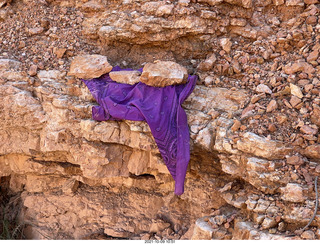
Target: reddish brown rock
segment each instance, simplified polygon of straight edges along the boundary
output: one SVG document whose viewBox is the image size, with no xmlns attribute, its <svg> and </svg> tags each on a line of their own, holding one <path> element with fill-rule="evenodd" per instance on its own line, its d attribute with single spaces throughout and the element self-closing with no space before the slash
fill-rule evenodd
<svg viewBox="0 0 320 244">
<path fill-rule="evenodd" d="M 216 58 L 215 54 L 211 54 L 206 60 L 201 62 L 198 67 L 199 70 L 204 71 L 209 71 L 213 68 L 215 61 L 216 63 Z"/>
<path fill-rule="evenodd" d="M 311 145 L 305 148 L 304 152 L 304 156 L 305 155 L 310 158 L 316 159 L 320 159 L 320 144 L 315 144 Z"/>
<path fill-rule="evenodd" d="M 296 155 L 288 157 L 286 161 L 288 163 L 286 164 L 295 165 L 300 165 L 304 164 L 304 162 L 301 157 L 300 157 Z"/>
<path fill-rule="evenodd" d="M 304 3 L 309 5 L 310 4 L 314 4 L 319 3 L 319 0 L 304 0 Z"/>
<path fill-rule="evenodd" d="M 277 110 L 278 105 L 276 101 L 277 100 L 271 100 L 268 105 L 267 108 L 266 112 L 271 112 L 275 110 L 276 108 Z"/>
<path fill-rule="evenodd" d="M 299 98 L 295 96 L 291 96 L 290 103 L 292 107 L 296 107 L 297 105 L 301 103 L 301 99 L 299 99 Z"/>
<path fill-rule="evenodd" d="M 28 74 L 31 76 L 35 76 L 37 73 L 37 69 L 38 69 L 37 65 L 31 65 L 29 69 Z"/>
<path fill-rule="evenodd" d="M 318 129 L 313 128 L 307 125 L 303 125 L 300 129 L 302 133 L 308 134 L 309 135 L 313 135 L 317 134 L 318 130 Z"/>
<path fill-rule="evenodd" d="M 231 128 L 232 131 L 236 131 L 239 130 L 240 126 L 241 126 L 241 122 L 239 120 L 235 120 L 233 126 Z"/>
<path fill-rule="evenodd" d="M 317 50 L 315 50 L 309 54 L 307 58 L 308 63 L 309 62 L 317 60 L 317 59 L 319 55 L 319 51 Z M 316 17 L 314 16 L 309 16 L 312 17 Z"/>
<path fill-rule="evenodd" d="M 307 63 L 308 62 L 296 62 L 291 65 L 290 64 L 285 66 L 284 68 L 284 72 L 287 74 L 293 74 L 300 71 L 304 72 L 308 74 L 311 74 L 315 72 L 315 70 L 312 65 Z"/>
<path fill-rule="evenodd" d="M 66 48 L 56 48 L 56 46 L 53 50 L 53 52 L 57 57 L 58 58 L 62 58 L 65 53 L 67 50 Z"/>
<path fill-rule="evenodd" d="M 318 105 L 314 104 L 313 107 L 313 109 L 311 117 L 311 122 L 318 126 L 320 126 L 320 107 Z"/>
</svg>

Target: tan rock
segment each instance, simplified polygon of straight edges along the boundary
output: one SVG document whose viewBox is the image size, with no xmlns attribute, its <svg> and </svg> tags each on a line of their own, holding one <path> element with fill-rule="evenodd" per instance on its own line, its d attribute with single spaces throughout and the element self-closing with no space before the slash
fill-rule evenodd
<svg viewBox="0 0 320 244">
<path fill-rule="evenodd" d="M 292 148 L 286 146 L 282 143 L 277 141 L 269 140 L 266 139 L 255 134 L 250 132 L 246 132 L 237 142 L 237 146 L 238 150 L 240 150 L 244 152 L 251 153 L 259 157 L 261 157 L 269 159 L 282 159 L 292 151 Z"/>
<path fill-rule="evenodd" d="M 302 0 L 286 0 L 286 6 L 304 6 L 304 1 Z"/>
<path fill-rule="evenodd" d="M 167 86 L 170 85 L 183 84 L 187 82 L 188 75 L 187 70 L 187 69 L 180 65 L 174 62 L 170 61 L 156 61 L 153 63 L 148 63 L 144 66 L 143 71 L 140 77 L 140 81 L 150 86 L 161 87 Z"/>
<path fill-rule="evenodd" d="M 288 183 L 286 187 L 284 187 L 280 188 L 281 192 L 282 192 L 282 196 L 281 198 L 286 201 L 295 202 L 303 202 L 305 201 L 305 197 L 303 193 L 303 189 L 299 184 L 289 183 Z"/>
<path fill-rule="evenodd" d="M 272 218 L 266 217 L 261 224 L 262 229 L 265 229 L 263 230 L 275 227 L 277 224 L 277 223 L 274 218 Z"/>
<path fill-rule="evenodd" d="M 99 77 L 104 74 L 109 72 L 112 70 L 112 66 L 108 63 L 107 58 L 107 57 L 100 55 L 95 55 L 86 55 L 76 56 L 71 63 L 70 70 L 68 74 L 68 75 L 72 75 L 83 79 L 90 79 Z"/>
<path fill-rule="evenodd" d="M 170 223 L 168 223 L 160 219 L 155 219 L 157 220 L 152 220 L 152 225 L 151 223 L 150 229 L 149 231 L 153 233 L 157 233 L 162 231 L 169 227 L 170 227 Z"/>
<path fill-rule="evenodd" d="M 304 152 L 304 156 L 305 154 L 308 158 L 319 159 L 320 159 L 320 144 L 315 144 L 311 145 L 305 148 Z"/>
<path fill-rule="evenodd" d="M 276 101 L 277 100 L 271 100 L 267 106 L 267 108 L 266 112 L 271 112 L 275 110 L 276 108 L 277 110 L 278 105 Z"/>
<path fill-rule="evenodd" d="M 241 122 L 239 120 L 235 120 L 234 123 L 231 128 L 232 131 L 237 131 L 240 127 L 241 126 Z"/>
<path fill-rule="evenodd" d="M 65 53 L 67 50 L 66 48 L 59 48 L 55 47 L 53 50 L 53 52 L 57 57 L 58 58 L 62 58 Z"/>
<path fill-rule="evenodd" d="M 159 16 L 169 15 L 172 14 L 174 6 L 173 4 L 165 4 L 167 5 L 163 5 L 159 7 L 156 11 L 156 15 Z"/>
<path fill-rule="evenodd" d="M 301 103 L 302 100 L 295 96 L 291 96 L 290 103 L 292 107 L 296 107 L 297 105 Z"/>
<path fill-rule="evenodd" d="M 28 73 L 30 76 L 34 76 L 37 75 L 37 69 L 38 69 L 37 65 L 31 65 L 28 71 Z"/>
<path fill-rule="evenodd" d="M 286 0 L 273 0 L 273 4 L 277 6 L 284 4 L 284 1 Z"/>
<path fill-rule="evenodd" d="M 319 3 L 319 0 L 304 0 L 305 4 L 309 4 L 307 5 L 311 4 L 314 4 Z"/>
<path fill-rule="evenodd" d="M 313 231 L 309 230 L 305 231 L 301 234 L 301 236 L 302 238 L 308 240 L 315 240 L 315 233 Z"/>
<path fill-rule="evenodd" d="M 28 33 L 31 35 L 35 35 L 40 34 L 44 31 L 44 28 L 42 27 L 36 27 L 28 29 Z"/>
<path fill-rule="evenodd" d="M 87 2 L 82 5 L 81 7 L 84 11 L 89 12 L 96 12 L 103 11 L 104 7 L 104 5 L 103 5 L 97 1 L 95 0 L 91 0 Z"/>
<path fill-rule="evenodd" d="M 318 105 L 314 104 L 313 106 L 313 110 L 311 116 L 311 122 L 318 126 L 320 126 L 320 107 Z"/>
<path fill-rule="evenodd" d="M 256 89 L 257 92 L 264 93 L 272 94 L 272 91 L 267 85 L 263 84 L 259 84 Z"/>
<path fill-rule="evenodd" d="M 192 234 L 191 240 L 211 240 L 214 230 L 206 220 L 210 218 L 206 217 L 203 217 L 196 220 L 196 223 L 194 229 L 193 236 Z"/>
<path fill-rule="evenodd" d="M 11 59 L 0 59 L 0 72 L 5 71 L 14 70 L 18 70 L 20 69 L 22 65 L 21 66 L 21 62 Z"/>
<path fill-rule="evenodd" d="M 245 19 L 241 18 L 231 18 L 230 25 L 235 26 L 246 26 L 247 22 Z"/>
<path fill-rule="evenodd" d="M 304 164 L 304 162 L 301 157 L 300 157 L 296 155 L 288 157 L 286 162 L 288 163 L 286 164 L 295 165 L 300 165 Z"/>
<path fill-rule="evenodd" d="M 209 5 L 214 6 L 224 1 L 222 0 L 198 0 L 198 2 L 208 3 Z"/>
<path fill-rule="evenodd" d="M 301 132 L 309 135 L 314 135 L 318 133 L 318 129 L 312 128 L 311 126 L 307 125 L 303 125 L 300 129 Z"/>
<path fill-rule="evenodd" d="M 300 71 L 304 72 L 308 74 L 311 74 L 315 72 L 315 70 L 312 65 L 307 63 L 308 62 L 294 62 L 296 63 L 286 65 L 284 68 L 284 72 L 288 74 L 293 74 Z"/>
<path fill-rule="evenodd" d="M 222 49 L 228 53 L 230 53 L 231 49 L 232 43 L 230 39 L 231 38 L 223 38 L 220 40 L 220 44 L 222 48 Z"/>
<path fill-rule="evenodd" d="M 40 70 L 37 75 L 39 79 L 43 82 L 50 81 L 58 81 L 63 79 L 65 75 L 65 73 L 58 70 Z"/>
<path fill-rule="evenodd" d="M 303 95 L 300 88 L 297 86 L 291 83 L 290 84 L 291 94 L 301 99 L 303 96 Z"/>
<path fill-rule="evenodd" d="M 213 68 L 215 61 L 216 63 L 216 58 L 215 54 L 211 54 L 205 61 L 203 61 L 198 65 L 198 69 L 202 71 L 209 71 Z"/>
<path fill-rule="evenodd" d="M 140 79 L 141 72 L 137 71 L 113 71 L 109 73 L 110 78 L 115 81 L 121 83 L 129 84 L 131 85 L 135 84 L 139 82 L 139 77 Z"/>
</svg>

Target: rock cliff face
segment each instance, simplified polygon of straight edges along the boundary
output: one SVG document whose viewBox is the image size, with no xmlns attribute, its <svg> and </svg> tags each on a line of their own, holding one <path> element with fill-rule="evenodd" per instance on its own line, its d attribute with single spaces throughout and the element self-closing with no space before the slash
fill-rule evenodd
<svg viewBox="0 0 320 244">
<path fill-rule="evenodd" d="M 303 228 L 310 220 L 315 209 L 314 179 L 320 172 L 320 137 L 318 131 L 320 125 L 319 36 L 318 18 L 320 7 L 318 0 L 203 0 L 156 1 L 136 0 L 107 1 L 22 0 L 18 1 L 0 1 L 0 180 L 2 189 L 12 196 L 19 209 L 19 221 L 25 225 L 25 237 L 35 239 L 94 239 L 105 238 L 152 239 L 319 239 L 320 215 L 316 215 L 308 230 L 301 234 L 293 231 Z M 85 85 L 70 73 L 70 64 L 76 55 L 106 55 L 111 66 L 138 68 L 155 60 L 175 61 L 199 76 L 199 82 L 194 91 L 183 105 L 187 113 L 191 137 L 191 159 L 186 177 L 185 192 L 181 197 L 173 196 L 174 183 L 162 159 L 146 122 L 122 121 L 97 122 L 91 119 L 91 109 L 96 103 Z"/>
</svg>

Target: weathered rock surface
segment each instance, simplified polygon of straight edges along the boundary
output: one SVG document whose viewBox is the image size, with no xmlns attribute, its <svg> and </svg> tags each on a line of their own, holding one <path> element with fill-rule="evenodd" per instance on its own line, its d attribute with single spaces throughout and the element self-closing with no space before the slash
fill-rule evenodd
<svg viewBox="0 0 320 244">
<path fill-rule="evenodd" d="M 99 77 L 104 74 L 109 72 L 112 70 L 112 66 L 108 63 L 107 57 L 100 55 L 82 55 L 74 58 L 71 64 L 70 69 L 68 75 L 72 75 L 83 79 L 90 79 Z"/>
<path fill-rule="evenodd" d="M 140 81 L 150 86 L 161 87 L 172 85 L 182 84 L 186 83 L 188 76 L 188 74 L 187 69 L 180 65 L 174 62 L 170 61 L 156 61 L 153 63 L 148 63 L 143 67 L 143 71 L 140 77 Z"/>
<path fill-rule="evenodd" d="M 132 85 L 138 83 L 140 78 L 141 72 L 137 71 L 114 71 L 109 73 L 110 78 L 115 81 L 121 83 L 129 84 Z"/>
</svg>

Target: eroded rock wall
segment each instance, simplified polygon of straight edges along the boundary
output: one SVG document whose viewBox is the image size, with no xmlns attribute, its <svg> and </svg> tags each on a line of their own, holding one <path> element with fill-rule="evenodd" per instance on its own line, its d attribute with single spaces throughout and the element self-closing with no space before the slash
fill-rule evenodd
<svg viewBox="0 0 320 244">
<path fill-rule="evenodd" d="M 26 238 L 39 239 L 126 238 L 131 239 L 272 239 L 319 238 L 319 231 L 312 229 L 300 236 L 291 233 L 307 224 L 315 208 L 314 178 L 320 173 L 319 101 L 320 83 L 318 79 L 318 15 L 320 7 L 317 0 L 275 0 L 151 1 L 137 0 L 109 1 L 42 1 L 25 0 L 21 1 L 5 1 L 0 7 L 0 177 L 8 179 L 10 192 L 21 194 L 21 222 L 26 223 Z M 91 119 L 91 107 L 97 103 L 82 82 L 68 74 L 70 63 L 74 56 L 83 54 L 104 54 L 113 66 L 136 68 L 157 59 L 177 62 L 199 76 L 199 82 L 194 91 L 183 105 L 187 113 L 191 137 L 191 158 L 185 184 L 185 192 L 180 198 L 173 195 L 174 183 L 162 160 L 148 126 L 145 122 L 121 121 L 96 122 Z M 320 218 L 317 214 L 311 226 L 320 227 Z"/>
</svg>

